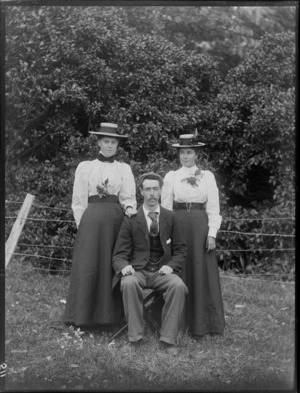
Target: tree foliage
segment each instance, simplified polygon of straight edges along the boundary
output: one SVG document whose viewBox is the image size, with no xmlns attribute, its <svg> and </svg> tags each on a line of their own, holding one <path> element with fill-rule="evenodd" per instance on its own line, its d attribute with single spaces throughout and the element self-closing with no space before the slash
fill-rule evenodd
<svg viewBox="0 0 300 393">
<path fill-rule="evenodd" d="M 265 200 L 272 201 L 275 191 L 288 176 L 290 183 L 288 192 L 292 200 L 294 153 L 295 127 L 295 65 L 294 61 L 295 47 L 294 36 L 291 32 L 274 35 L 266 34 L 259 46 L 251 51 L 242 63 L 228 74 L 217 96 L 205 113 L 205 121 L 203 125 L 207 132 L 206 137 L 210 142 L 214 152 L 214 159 L 219 167 L 219 174 L 224 180 L 229 192 L 238 196 L 241 203 L 244 197 L 246 205 Z"/>
<path fill-rule="evenodd" d="M 268 227 L 256 218 L 268 215 L 274 217 L 280 212 L 288 217 L 294 214 L 294 148 L 295 126 L 295 35 L 291 32 L 264 34 L 258 45 L 249 50 L 244 59 L 224 77 L 219 71 L 214 57 L 198 52 L 195 38 L 194 48 L 188 46 L 188 37 L 200 28 L 207 34 L 210 17 L 211 39 L 220 37 L 220 28 L 233 26 L 230 12 L 221 13 L 213 7 L 151 7 L 44 7 L 6 7 L 6 194 L 9 199 L 21 201 L 27 191 L 38 196 L 40 203 L 55 208 L 70 206 L 75 167 L 84 159 L 93 159 L 97 153 L 96 137 L 88 135 L 88 131 L 97 129 L 101 121 L 118 122 L 121 132 L 130 136 L 121 147 L 118 158 L 130 164 L 136 179 L 145 171 L 153 170 L 164 176 L 167 171 L 178 166 L 176 151 L 169 146 L 180 134 L 198 131 L 200 140 L 207 144 L 202 151 L 202 166 L 215 172 L 220 191 L 222 215 L 250 219 L 248 224 L 229 224 L 224 221 L 223 227 L 251 232 L 268 230 L 293 232 L 294 224 L 275 223 Z M 63 240 L 65 248 L 72 245 L 76 228 L 61 222 L 42 223 L 38 226 L 31 223 L 31 232 L 23 234 L 27 243 L 57 244 Z M 219 255 L 223 266 L 250 270 L 266 260 L 259 252 L 246 258 L 224 252 Z M 242 239 L 239 234 L 228 239 L 223 235 L 220 243 L 224 249 L 236 248 L 241 249 L 262 246 L 256 235 Z M 71 212 L 42 210 L 37 210 L 32 214 L 39 219 L 43 216 L 68 220 L 72 219 Z M 68 249 L 56 248 L 50 255 L 67 260 Z M 267 248 L 279 248 L 281 240 L 269 239 Z M 182 45 L 173 33 L 180 26 Z M 8 213 L 14 214 L 16 208 L 8 207 Z M 291 240 L 287 239 L 283 244 L 291 247 Z M 179 8 L 186 13 L 178 18 Z M 196 20 L 204 21 L 197 27 Z M 242 26 L 242 17 L 237 24 Z M 268 271 L 268 262 L 263 266 Z M 137 189 L 139 203 L 141 198 Z"/>
<path fill-rule="evenodd" d="M 217 61 L 219 69 L 224 75 L 232 68 L 240 63 L 245 53 L 261 39 L 266 32 L 272 34 L 280 32 L 295 32 L 296 24 L 295 6 L 262 6 L 256 7 L 232 6 L 190 6 L 169 6 L 123 7 L 127 18 L 127 23 L 142 33 L 162 36 L 174 44 L 187 50 L 194 50 L 198 53 L 208 53 Z"/>
<path fill-rule="evenodd" d="M 8 19 L 8 45 L 7 60 L 8 70 L 7 99 L 9 147 L 16 153 L 28 156 L 27 152 L 41 159 L 49 158 L 67 141 L 68 137 L 78 131 L 85 136 L 102 121 L 118 122 L 124 133 L 130 134 L 128 148 L 136 159 L 147 160 L 147 156 L 154 148 L 159 151 L 164 150 L 170 134 L 176 136 L 183 131 L 194 127 L 200 115 L 200 106 L 216 93 L 219 83 L 219 78 L 213 60 L 207 56 L 184 52 L 167 41 L 148 35 L 140 35 L 122 23 L 122 11 L 113 7 L 97 8 L 58 8 L 44 7 L 37 11 L 22 12 L 20 28 L 17 9 Z M 17 106 L 18 112 L 14 112 Z"/>
</svg>

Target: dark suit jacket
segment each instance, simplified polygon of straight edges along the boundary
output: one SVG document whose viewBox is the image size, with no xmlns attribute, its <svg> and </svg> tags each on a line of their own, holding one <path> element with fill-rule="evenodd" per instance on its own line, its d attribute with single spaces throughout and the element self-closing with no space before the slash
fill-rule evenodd
<svg viewBox="0 0 300 393">
<path fill-rule="evenodd" d="M 130 264 L 137 270 L 142 269 L 146 264 L 150 256 L 150 238 L 146 220 L 142 206 L 138 210 L 136 215 L 130 218 L 125 215 L 115 246 L 113 256 L 113 267 L 116 273 L 113 279 L 113 289 L 118 282 L 121 276 L 121 270 L 126 266 Z M 175 274 L 181 275 L 181 271 L 186 258 L 187 248 L 182 236 L 177 217 L 173 212 L 160 206 L 159 227 L 160 238 L 164 253 L 161 261 L 160 266 L 167 265 L 173 269 Z"/>
</svg>

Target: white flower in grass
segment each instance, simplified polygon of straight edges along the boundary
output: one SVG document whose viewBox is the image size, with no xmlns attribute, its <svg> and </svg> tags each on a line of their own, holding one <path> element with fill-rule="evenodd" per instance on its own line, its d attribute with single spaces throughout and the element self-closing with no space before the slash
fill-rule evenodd
<svg viewBox="0 0 300 393">
<path fill-rule="evenodd" d="M 108 344 L 108 350 L 110 351 L 114 351 L 115 349 L 115 341 L 114 340 Z"/>
</svg>

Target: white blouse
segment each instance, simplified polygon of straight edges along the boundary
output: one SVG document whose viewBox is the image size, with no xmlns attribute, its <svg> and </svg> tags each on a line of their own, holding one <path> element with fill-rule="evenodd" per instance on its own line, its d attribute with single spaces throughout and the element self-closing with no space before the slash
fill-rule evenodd
<svg viewBox="0 0 300 393">
<path fill-rule="evenodd" d="M 173 201 L 181 202 L 188 202 L 205 203 L 205 208 L 208 218 L 208 225 L 209 227 L 208 236 L 216 237 L 217 232 L 221 225 L 222 218 L 219 213 L 220 212 L 219 201 L 219 193 L 214 174 L 208 170 L 201 170 L 199 175 L 198 173 L 195 179 L 190 179 L 188 183 L 186 179 L 190 177 L 194 178 L 198 166 L 194 166 L 190 168 L 182 166 L 179 170 L 169 172 L 165 175 L 161 198 L 161 205 L 169 210 L 173 210 Z"/>
<path fill-rule="evenodd" d="M 125 207 L 130 206 L 136 210 L 136 190 L 135 181 L 130 166 L 125 163 L 121 163 L 117 161 L 111 162 L 103 162 L 97 159 L 90 161 L 84 161 L 79 164 L 75 172 L 75 178 L 73 187 L 72 204 L 73 213 L 77 226 L 78 227 L 83 214 L 88 205 L 88 196 L 98 195 L 97 188 L 98 184 L 101 188 L 106 181 L 107 187 L 107 194 L 118 196 L 120 204 Z"/>
</svg>

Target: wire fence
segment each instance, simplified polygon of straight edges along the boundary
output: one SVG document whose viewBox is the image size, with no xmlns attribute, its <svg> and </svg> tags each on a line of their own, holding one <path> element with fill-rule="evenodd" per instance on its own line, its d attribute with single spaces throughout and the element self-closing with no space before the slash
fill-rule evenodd
<svg viewBox="0 0 300 393">
<path fill-rule="evenodd" d="M 231 252 L 235 252 L 239 251 L 244 252 L 263 251 L 273 251 L 271 252 L 278 251 L 293 251 L 296 249 L 294 248 L 270 248 L 242 249 L 218 249 L 217 247 L 216 251 L 221 251 L 226 252 L 224 251 Z M 27 243 L 29 244 L 18 244 L 18 246 L 31 247 L 50 248 L 54 248 L 61 249 L 62 247 L 64 248 L 73 249 L 73 247 L 63 245 L 59 246 L 51 245 L 31 244 Z"/>
<path fill-rule="evenodd" d="M 223 230 L 219 230 L 219 232 L 224 233 L 230 233 L 246 235 L 268 236 L 272 236 L 289 237 L 295 237 L 295 235 L 285 234 L 273 234 L 275 233 L 269 234 L 257 232 L 247 232 L 235 231 Z"/>
<path fill-rule="evenodd" d="M 295 237 L 295 235 L 287 234 L 277 234 L 273 233 L 267 234 L 269 233 L 251 232 L 243 232 L 239 231 L 221 230 L 221 229 L 217 232 L 224 233 L 230 233 L 246 235 L 272 236 L 291 237 Z M 30 221 L 36 221 L 53 222 L 72 223 L 76 224 L 74 220 L 64 220 L 44 219 L 28 218 L 25 220 Z M 17 216 L 7 216 L 4 218 L 9 219 L 18 219 L 22 220 L 22 218 L 18 218 Z"/>
<path fill-rule="evenodd" d="M 291 247 L 269 248 L 233 249 L 216 249 L 216 252 L 222 252 L 226 253 L 233 252 L 282 252 L 289 251 L 287 252 L 295 251 L 295 248 Z M 295 238 L 295 234 L 272 233 L 252 232 L 248 232 L 225 230 L 220 229 L 218 232 L 225 234 L 232 234 L 258 236 L 278 237 Z M 243 219 L 229 217 L 231 218 L 223 218 L 221 222 L 244 221 L 265 221 L 284 220 L 288 221 L 295 220 L 295 217 L 276 217 L 254 218 L 241 218 Z M 12 255 L 28 258 L 37 258 L 60 261 L 67 262 L 72 262 L 72 260 L 67 258 L 59 258 L 45 255 L 16 252 Z M 62 245 L 28 244 L 20 243 L 17 247 L 33 247 L 56 250 L 57 249 L 73 249 L 73 247 L 64 245 Z M 25 221 L 52 222 L 69 223 L 76 225 L 75 220 L 59 220 L 47 218 L 32 218 L 28 217 Z M 34 206 L 40 209 L 44 209 L 64 211 L 71 213 L 73 209 L 64 207 L 54 207 L 33 203 Z M 15 201 L 4 201 L 8 204 L 23 204 L 23 202 Z M 18 216 L 6 216 L 5 219 L 18 219 Z M 63 272 L 70 271 L 67 269 L 55 269 L 58 273 L 59 271 Z M 35 269 L 42 270 L 50 270 L 45 268 L 40 268 L 34 267 Z M 265 276 L 277 275 L 273 273 L 271 274 L 262 274 Z M 228 278 L 231 276 L 222 276 Z M 236 277 L 230 277 L 234 279 Z M 279 277 L 281 274 L 278 274 Z"/>
<path fill-rule="evenodd" d="M 269 280 L 257 278 L 256 277 L 263 276 L 272 277 L 281 276 L 281 274 L 255 274 L 255 277 L 253 277 L 249 275 L 247 277 L 240 275 L 236 276 L 223 274 L 221 272 L 220 277 L 221 279 L 236 280 L 240 282 L 242 280 L 247 280 L 247 282 L 253 282 L 253 283 L 257 282 L 270 283 L 274 284 L 275 283 L 279 283 L 285 285 L 289 285 L 293 286 L 295 285 L 295 281 L 291 281 L 273 280 L 275 279 Z M 43 271 L 49 273 L 50 268 L 46 268 L 36 267 L 31 265 L 27 265 L 20 263 L 22 264 L 18 264 L 19 267 L 29 270 L 38 271 Z M 66 273 L 70 274 L 70 270 L 66 269 L 55 269 L 55 273 Z M 17 253 L 14 255 L 23 255 Z"/>
<path fill-rule="evenodd" d="M 264 280 L 257 278 L 249 277 L 243 277 L 239 275 L 238 277 L 236 276 L 226 275 L 220 274 L 221 279 L 222 278 L 234 280 L 248 280 L 268 282 L 277 283 L 281 283 L 294 285 L 296 283 L 293 281 L 284 281 L 274 280 L 270 281 Z M 273 276 L 275 274 L 270 274 L 269 277 Z"/>
<path fill-rule="evenodd" d="M 43 219 L 31 218 L 27 218 L 26 221 L 38 221 L 55 222 L 61 222 L 74 223 L 75 225 L 75 221 L 73 220 L 63 220 L 47 219 Z M 20 219 L 16 216 L 7 216 L 4 218 L 9 219 Z"/>
<path fill-rule="evenodd" d="M 288 217 L 284 216 L 286 217 L 276 217 L 256 218 L 244 218 L 238 219 L 240 218 L 231 218 L 233 217 L 227 218 L 222 218 L 222 222 L 229 221 L 258 221 L 287 220 L 295 220 L 295 217 Z M 32 205 L 39 208 L 46 208 L 52 210 L 56 210 L 67 211 L 71 213 L 72 213 L 72 209 L 71 208 L 67 208 L 67 206 L 63 207 L 52 207 L 44 205 L 33 203 Z M 5 201 L 5 203 L 10 204 L 23 204 L 23 202 L 17 201 Z M 75 222 L 74 219 L 73 222 Z"/>
</svg>

